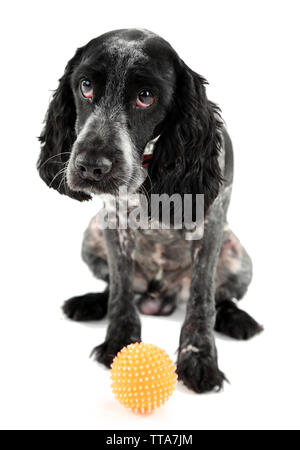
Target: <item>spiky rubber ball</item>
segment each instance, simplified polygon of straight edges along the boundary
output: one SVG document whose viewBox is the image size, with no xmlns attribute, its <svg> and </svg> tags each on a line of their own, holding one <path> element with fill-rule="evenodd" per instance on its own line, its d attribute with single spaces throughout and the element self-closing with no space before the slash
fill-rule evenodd
<svg viewBox="0 0 300 450">
<path fill-rule="evenodd" d="M 114 395 L 121 404 L 130 409 L 135 413 L 146 414 L 150 413 L 156 408 L 165 403 L 174 391 L 177 380 L 177 375 L 175 372 L 175 366 L 165 351 L 154 345 L 141 342 L 128 345 L 121 350 L 114 359 L 111 366 L 111 385 Z"/>
</svg>

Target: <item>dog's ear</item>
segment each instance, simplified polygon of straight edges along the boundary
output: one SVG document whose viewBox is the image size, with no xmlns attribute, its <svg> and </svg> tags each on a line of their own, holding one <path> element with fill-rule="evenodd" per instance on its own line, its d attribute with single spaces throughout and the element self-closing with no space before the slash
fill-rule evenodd
<svg viewBox="0 0 300 450">
<path fill-rule="evenodd" d="M 54 93 L 47 112 L 45 120 L 45 125 L 39 138 L 41 145 L 41 150 L 37 165 L 38 170 L 41 177 L 48 186 L 57 190 L 62 194 L 67 195 L 80 201 L 90 199 L 90 196 L 82 192 L 76 192 L 71 190 L 67 185 L 65 171 L 70 155 L 73 144 L 76 138 L 75 133 L 76 110 L 71 85 L 71 75 L 81 56 L 83 48 L 79 48 L 72 59 L 68 62 L 63 75 L 59 81 L 59 85 Z"/>
<path fill-rule="evenodd" d="M 207 99 L 205 86 L 206 80 L 191 70 L 183 61 L 179 60 L 177 64 L 177 79 L 174 97 L 173 105 L 163 125 L 160 137 L 156 145 L 152 160 L 149 166 L 149 173 L 152 184 L 152 193 L 166 193 L 170 195 L 175 193 L 198 194 L 204 194 L 205 213 L 217 196 L 222 180 L 221 172 L 218 162 L 218 157 L 221 144 L 221 131 L 222 124 L 218 107 Z"/>
</svg>

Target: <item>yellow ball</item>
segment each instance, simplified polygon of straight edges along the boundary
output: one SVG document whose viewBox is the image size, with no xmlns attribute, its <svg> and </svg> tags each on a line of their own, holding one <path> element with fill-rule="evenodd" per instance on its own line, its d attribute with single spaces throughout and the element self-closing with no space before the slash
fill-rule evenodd
<svg viewBox="0 0 300 450">
<path fill-rule="evenodd" d="M 121 350 L 114 359 L 111 368 L 111 378 L 112 382 L 111 386 L 114 394 L 118 401 L 126 407 L 137 413 L 143 414 L 150 413 L 156 408 L 165 403 L 175 389 L 177 378 L 174 364 L 165 351 L 154 345 L 143 343 L 131 344 Z"/>
</svg>

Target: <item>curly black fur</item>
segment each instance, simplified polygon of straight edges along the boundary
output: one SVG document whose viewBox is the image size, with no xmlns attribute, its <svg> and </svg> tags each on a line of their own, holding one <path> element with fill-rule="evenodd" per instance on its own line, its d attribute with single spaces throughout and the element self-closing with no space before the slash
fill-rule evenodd
<svg viewBox="0 0 300 450">
<path fill-rule="evenodd" d="M 75 66 L 79 63 L 84 48 L 79 48 L 72 59 L 68 63 L 65 69 L 64 74 L 59 81 L 59 85 L 54 94 L 45 118 L 45 126 L 39 138 L 42 149 L 37 165 L 38 170 L 41 177 L 48 186 L 56 190 L 60 193 L 81 201 L 90 199 L 90 196 L 82 192 L 76 192 L 70 189 L 65 179 L 63 170 L 68 162 L 73 144 L 76 138 L 75 130 L 76 112 L 74 100 L 70 82 L 71 76 Z"/>
<path fill-rule="evenodd" d="M 217 196 L 222 180 L 222 176 L 218 162 L 219 151 L 221 146 L 221 133 L 222 123 L 217 105 L 207 99 L 205 85 L 207 81 L 201 76 L 194 72 L 181 60 L 176 60 L 176 67 L 177 74 L 176 87 L 172 107 L 163 126 L 149 169 L 149 176 L 146 182 L 147 189 L 154 193 L 166 193 L 170 195 L 175 193 L 186 194 L 204 194 L 205 202 L 205 213 Z M 149 177 L 151 180 L 152 187 L 149 186 Z"/>
</svg>

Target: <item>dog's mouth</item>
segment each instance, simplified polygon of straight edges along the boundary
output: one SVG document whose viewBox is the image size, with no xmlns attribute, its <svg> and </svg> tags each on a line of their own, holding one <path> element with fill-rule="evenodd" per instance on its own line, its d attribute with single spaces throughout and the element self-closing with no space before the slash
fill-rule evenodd
<svg viewBox="0 0 300 450">
<path fill-rule="evenodd" d="M 101 177 L 101 180 L 97 180 L 85 179 L 81 178 L 77 171 L 73 171 L 67 175 L 67 183 L 71 190 L 76 191 L 83 192 L 89 194 L 109 194 L 116 195 L 120 186 L 125 183 L 120 182 L 121 178 L 113 175 Z"/>
</svg>

